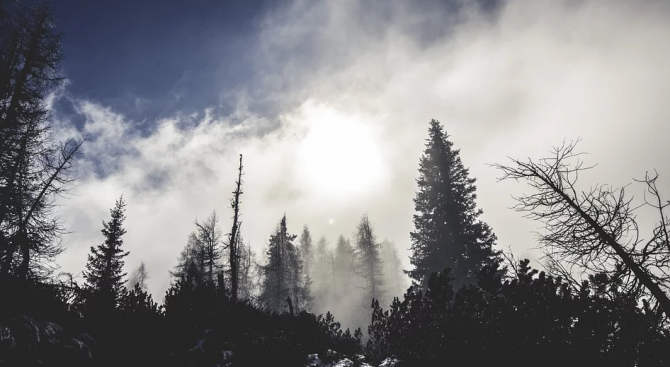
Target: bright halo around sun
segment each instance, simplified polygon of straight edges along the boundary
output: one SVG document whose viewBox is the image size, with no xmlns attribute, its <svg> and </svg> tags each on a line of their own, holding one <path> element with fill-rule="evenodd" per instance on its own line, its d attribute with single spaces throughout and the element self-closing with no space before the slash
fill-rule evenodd
<svg viewBox="0 0 670 367">
<path fill-rule="evenodd" d="M 342 112 L 323 104 L 308 103 L 303 106 L 303 122 L 306 129 L 306 135 L 302 141 L 299 149 L 300 173 L 306 181 L 307 186 L 316 190 L 321 194 L 333 195 L 329 198 L 340 198 L 359 194 L 373 190 L 384 182 L 386 169 L 383 157 L 379 131 L 373 118 L 365 118 L 359 115 Z"/>
</svg>

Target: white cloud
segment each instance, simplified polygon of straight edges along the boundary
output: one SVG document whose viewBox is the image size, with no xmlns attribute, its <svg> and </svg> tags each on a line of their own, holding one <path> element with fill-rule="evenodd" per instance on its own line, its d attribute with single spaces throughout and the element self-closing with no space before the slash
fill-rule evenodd
<svg viewBox="0 0 670 367">
<path fill-rule="evenodd" d="M 228 219 L 228 199 L 233 188 L 238 154 L 244 153 L 246 171 L 243 204 L 243 234 L 259 251 L 284 211 L 295 234 L 307 222 L 315 235 L 325 234 L 333 242 L 338 234 L 350 235 L 362 213 L 367 212 L 381 237 L 393 238 L 400 248 L 408 248 L 417 165 L 431 117 L 444 122 L 472 175 L 478 178 L 478 201 L 503 246 L 511 245 L 522 257 L 534 245 L 530 231 L 537 227 L 506 208 L 514 204 L 510 196 L 526 189 L 520 184 L 495 182 L 498 174 L 484 163 L 504 162 L 506 157 L 538 157 L 565 138 L 583 137 L 582 149 L 590 152 L 589 160 L 601 165 L 584 180 L 622 185 L 656 167 L 667 184 L 670 176 L 665 160 L 669 152 L 663 137 L 669 136 L 670 106 L 665 101 L 670 93 L 670 8 L 665 1 L 509 1 L 494 18 L 473 10 L 454 17 L 437 7 L 392 1 L 365 6 L 353 1 L 323 2 L 298 1 L 268 16 L 259 35 L 255 63 L 258 73 L 245 93 L 240 92 L 241 109 L 227 119 L 207 113 L 162 120 L 148 137 L 133 133 L 133 123 L 117 112 L 91 102 L 79 102 L 79 110 L 86 118 L 85 132 L 96 137 L 85 144 L 85 154 L 111 168 L 105 178 L 85 174 L 61 215 L 74 233 L 66 238 L 69 248 L 62 261 L 67 270 L 83 269 L 88 247 L 101 241 L 99 229 L 115 199 L 123 193 L 128 202 L 128 264 L 134 266 L 144 259 L 151 274 L 150 289 L 160 299 L 168 284 L 167 271 L 174 263 L 195 218 L 204 218 L 213 208 Z M 275 103 L 285 110 L 278 120 L 256 116 L 245 108 L 252 96 Z M 359 180 L 360 185 L 349 185 L 348 180 Z"/>
</svg>

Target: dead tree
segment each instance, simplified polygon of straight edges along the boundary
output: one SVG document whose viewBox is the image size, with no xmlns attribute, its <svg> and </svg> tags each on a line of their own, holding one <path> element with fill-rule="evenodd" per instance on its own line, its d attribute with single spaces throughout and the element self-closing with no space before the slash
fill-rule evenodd
<svg viewBox="0 0 670 367">
<path fill-rule="evenodd" d="M 230 234 L 229 243 L 229 257 L 231 277 L 231 299 L 233 303 L 237 301 L 239 261 L 240 254 L 238 252 L 238 239 L 239 235 L 238 233 L 240 224 L 239 220 L 240 196 L 243 192 L 241 190 L 243 170 L 242 159 L 242 155 L 240 153 L 238 173 L 238 178 L 236 182 L 236 189 L 233 193 L 234 196 L 231 200 L 231 206 L 234 212 L 232 229 Z"/>
<path fill-rule="evenodd" d="M 504 173 L 500 179 L 525 180 L 536 193 L 515 198 L 518 203 L 514 208 L 518 211 L 526 212 L 528 217 L 543 223 L 545 232 L 539 236 L 540 246 L 551 264 L 569 274 L 579 271 L 602 274 L 620 280 L 624 291 L 639 297 L 650 296 L 655 305 L 660 307 L 666 316 L 670 316 L 670 299 L 666 292 L 670 290 L 670 244 L 668 226 L 669 220 L 665 212 L 670 202 L 663 202 L 656 185 L 658 174 L 652 175 L 647 174 L 643 180 L 637 181 L 645 184 L 647 189 L 644 203 L 638 206 L 632 206 L 632 199 L 625 195 L 625 187 L 617 189 L 604 185 L 597 185 L 587 191 L 579 191 L 575 186 L 580 173 L 594 166 L 585 167 L 580 159 L 582 154 L 575 151 L 577 141 L 554 148 L 551 156 L 536 162 L 532 160 L 524 161 L 512 159 L 512 166 L 493 165 Z M 651 208 L 658 214 L 658 223 L 646 239 L 642 235 L 635 213 L 642 208 Z"/>
</svg>

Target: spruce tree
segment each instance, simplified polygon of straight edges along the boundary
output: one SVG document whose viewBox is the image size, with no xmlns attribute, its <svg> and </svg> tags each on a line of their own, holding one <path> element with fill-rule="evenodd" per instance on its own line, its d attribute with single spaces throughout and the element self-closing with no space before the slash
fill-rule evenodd
<svg viewBox="0 0 670 367">
<path fill-rule="evenodd" d="M 496 238 L 487 224 L 478 219 L 482 212 L 475 204 L 476 194 L 475 179 L 469 177 L 469 170 L 465 168 L 459 156 L 460 150 L 453 148 L 453 144 L 439 122 L 433 119 L 430 123 L 429 132 L 425 151 L 420 160 L 418 184 L 418 189 L 415 199 L 414 231 L 410 233 L 412 242 L 410 259 L 413 269 L 407 272 L 414 281 L 424 286 L 431 273 L 439 272 L 448 267 L 452 270 L 456 286 L 473 280 L 473 273 L 487 264 L 497 261 L 498 253 L 493 248 Z"/>
<path fill-rule="evenodd" d="M 127 289 L 133 289 L 137 286 L 144 291 L 148 288 L 146 282 L 149 277 L 146 267 L 144 262 L 141 262 L 140 266 L 137 268 L 130 278 L 127 283 Z"/>
<path fill-rule="evenodd" d="M 123 258 L 129 254 L 122 249 L 123 241 L 122 237 L 126 232 L 123 226 L 125 218 L 125 203 L 122 196 L 116 202 L 115 207 L 110 210 L 111 218 L 108 222 L 103 222 L 102 232 L 105 238 L 105 242 L 95 247 L 91 247 L 91 252 L 88 256 L 88 261 L 83 275 L 86 281 L 86 286 L 95 302 L 95 308 L 99 307 L 108 311 L 116 307 L 119 297 L 124 289 L 123 280 L 126 275 L 123 271 L 124 262 Z"/>
<path fill-rule="evenodd" d="M 286 220 L 286 216 L 284 215 L 269 242 L 269 247 L 266 253 L 268 262 L 262 268 L 263 280 L 261 293 L 259 300 L 263 306 L 275 311 L 285 310 L 288 297 L 298 310 L 309 308 L 312 300 L 309 289 L 311 282 L 304 274 L 299 251 L 293 243 L 297 236 L 288 232 Z"/>
<path fill-rule="evenodd" d="M 303 226 L 303 231 L 299 239 L 300 249 L 305 274 L 312 276 L 312 267 L 314 260 L 314 253 L 312 239 L 309 229 L 307 225 Z"/>
<path fill-rule="evenodd" d="M 238 244 L 236 248 L 238 252 L 239 265 L 238 282 L 239 289 L 238 290 L 238 299 L 242 300 L 246 300 L 250 299 L 254 296 L 256 287 L 255 274 L 256 276 L 256 259 L 255 252 L 252 250 L 250 245 L 245 245 L 242 236 L 237 236 Z"/>
<path fill-rule="evenodd" d="M 369 306 L 370 302 L 380 299 L 384 293 L 383 266 L 380 251 L 380 244 L 378 243 L 372 226 L 367 215 L 363 215 L 357 229 L 355 243 L 356 272 L 363 278 L 365 300 L 364 301 L 365 307 Z"/>
<path fill-rule="evenodd" d="M 400 256 L 397 247 L 394 242 L 386 239 L 381 243 L 381 251 L 384 268 L 385 281 L 389 285 L 389 289 L 393 291 L 393 295 L 398 296 L 402 295 L 406 286 L 406 276 L 403 271 Z"/>
<path fill-rule="evenodd" d="M 336 297 L 343 297 L 345 293 L 350 292 L 353 284 L 353 278 L 352 276 L 355 270 L 354 255 L 354 250 L 349 240 L 340 234 L 337 242 L 334 255 L 332 256 L 331 272 L 333 283 L 333 292 Z"/>
<path fill-rule="evenodd" d="M 180 281 L 184 282 L 187 280 L 190 268 L 196 267 L 196 258 L 195 254 L 197 250 L 196 237 L 194 233 L 189 234 L 187 243 L 184 247 L 180 253 L 177 264 L 173 270 L 169 271 L 170 275 L 172 278 L 172 283 L 175 284 Z"/>
<path fill-rule="evenodd" d="M 329 247 L 326 238 L 321 236 L 315 246 L 311 276 L 314 282 L 313 291 L 315 302 L 313 310 L 318 314 L 325 314 L 332 305 L 333 298 L 335 300 L 334 287 L 335 283 L 333 269 L 334 256 L 332 251 Z"/>
<path fill-rule="evenodd" d="M 220 261 L 222 257 L 221 240 L 222 235 L 219 226 L 217 212 L 213 211 L 207 219 L 201 223 L 195 220 L 196 229 L 194 243 L 197 251 L 196 254 L 201 275 L 204 277 L 205 281 L 213 282 L 218 272 L 222 267 Z"/>
</svg>

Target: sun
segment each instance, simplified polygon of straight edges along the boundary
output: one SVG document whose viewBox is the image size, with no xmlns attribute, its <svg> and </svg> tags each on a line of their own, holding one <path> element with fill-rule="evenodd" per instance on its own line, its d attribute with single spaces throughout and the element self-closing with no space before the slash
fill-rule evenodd
<svg viewBox="0 0 670 367">
<path fill-rule="evenodd" d="M 386 169 L 383 157 L 379 131 L 372 118 L 365 118 L 356 114 L 343 112 L 326 105 L 308 104 L 305 108 L 303 117 L 307 132 L 300 144 L 299 152 L 300 172 L 307 185 L 323 194 L 332 195 L 339 198 L 343 196 L 360 194 L 372 190 L 383 182 Z"/>
</svg>

